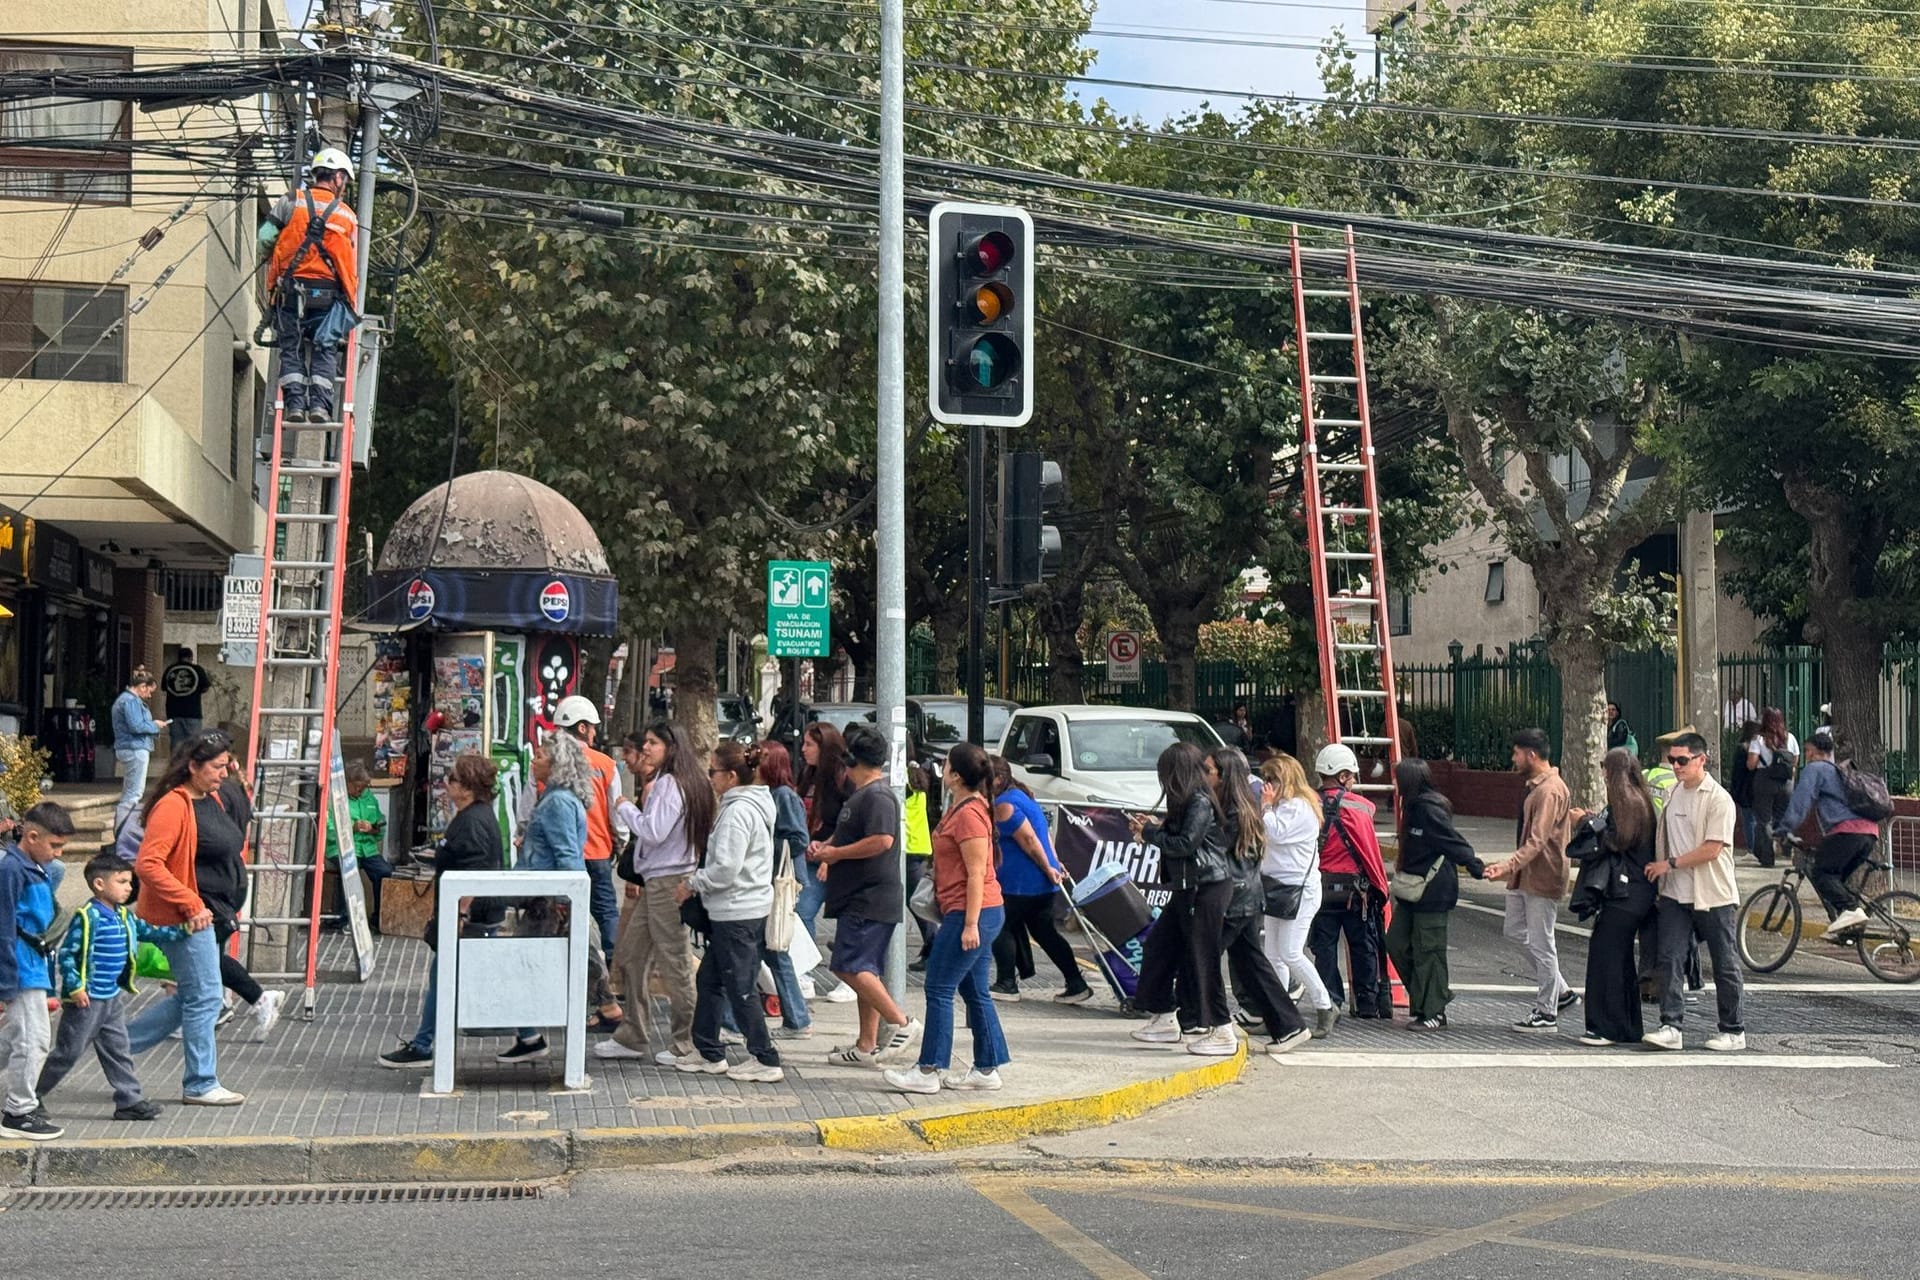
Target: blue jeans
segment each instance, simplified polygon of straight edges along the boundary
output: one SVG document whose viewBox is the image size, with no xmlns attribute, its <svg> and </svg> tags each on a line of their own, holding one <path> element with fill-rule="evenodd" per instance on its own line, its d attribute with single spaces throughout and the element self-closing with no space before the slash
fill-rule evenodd
<svg viewBox="0 0 1920 1280">
<path fill-rule="evenodd" d="M 116 748 L 114 753 L 123 773 L 123 789 L 114 809 L 114 827 L 116 834 L 139 805 L 146 787 L 151 753 L 150 749 L 130 750 Z"/>
<path fill-rule="evenodd" d="M 817 940 L 817 918 L 825 903 L 826 887 L 817 877 L 818 869 L 813 863 L 800 860 L 799 867 L 801 885 L 795 908 L 798 919 L 809 936 Z"/>
<path fill-rule="evenodd" d="M 419 1053 L 431 1053 L 435 1042 L 437 1026 L 437 957 L 430 957 L 428 981 L 423 1000 L 421 1020 L 415 1035 L 408 1043 Z M 537 1029 L 523 1028 L 527 1039 L 538 1034 Z"/>
<path fill-rule="evenodd" d="M 993 942 L 1004 925 L 1004 908 L 996 906 L 983 908 L 977 921 L 981 945 L 969 952 L 961 949 L 964 911 L 946 913 L 932 942 L 925 974 L 926 1002 L 925 1030 L 918 1064 L 922 1069 L 944 1069 L 949 1065 L 954 1040 L 953 1007 L 956 990 L 965 1004 L 974 1042 L 974 1068 L 988 1072 L 1009 1061 L 1010 1055 L 989 989 Z"/>
<path fill-rule="evenodd" d="M 789 953 L 771 951 L 762 945 L 759 958 L 768 966 L 780 1004 L 783 1026 L 793 1030 L 805 1029 L 811 1025 L 810 1011 L 800 990 L 794 966 Z M 722 1005 L 722 1025 L 724 1029 L 738 1033 L 740 1029 L 729 1007 Z"/>
<path fill-rule="evenodd" d="M 590 913 L 597 924 L 604 954 L 610 957 L 614 954 L 616 933 L 620 911 L 619 899 L 615 888 L 612 858 L 585 861 L 584 866 L 590 878 Z"/>
<path fill-rule="evenodd" d="M 175 1029 L 182 1030 L 184 1066 L 182 1087 L 185 1095 L 198 1096 L 219 1088 L 213 1025 L 223 1005 L 219 953 L 213 929 L 205 929 L 158 945 L 168 961 L 177 993 L 148 1006 L 127 1028 L 131 1051 L 140 1054 L 160 1043 Z"/>
</svg>

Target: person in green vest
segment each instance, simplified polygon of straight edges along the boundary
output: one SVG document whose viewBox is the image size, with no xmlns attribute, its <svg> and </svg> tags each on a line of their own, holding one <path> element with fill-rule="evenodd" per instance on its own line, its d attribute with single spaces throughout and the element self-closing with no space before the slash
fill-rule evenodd
<svg viewBox="0 0 1920 1280">
<path fill-rule="evenodd" d="M 907 891 L 910 895 L 922 880 L 932 873 L 932 845 L 929 815 L 929 793 L 932 788 L 931 775 L 924 765 L 916 763 L 909 766 L 907 792 L 904 809 Z M 925 973 L 934 930 L 925 920 L 913 914 L 921 939 L 921 948 L 909 966 L 910 972 Z"/>
<path fill-rule="evenodd" d="M 380 853 L 385 824 L 385 819 L 377 799 L 370 790 L 370 775 L 364 766 L 356 763 L 348 766 L 345 772 L 354 850 L 360 870 L 366 877 L 369 885 L 368 916 L 371 931 L 378 935 L 382 882 L 392 874 L 392 867 Z M 327 834 L 327 859 L 332 862 L 338 856 L 334 827 L 330 816 Z"/>
</svg>

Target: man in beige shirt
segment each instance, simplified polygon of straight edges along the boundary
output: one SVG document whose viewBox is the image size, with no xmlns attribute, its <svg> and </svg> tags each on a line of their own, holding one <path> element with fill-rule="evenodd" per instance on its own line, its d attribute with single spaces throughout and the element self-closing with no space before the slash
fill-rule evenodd
<svg viewBox="0 0 1920 1280">
<path fill-rule="evenodd" d="M 1714 968 L 1718 1009 L 1718 1033 L 1704 1042 L 1707 1049 L 1723 1052 L 1744 1050 L 1743 981 L 1735 937 L 1738 895 L 1733 856 L 1735 806 L 1729 793 L 1709 775 L 1707 740 L 1696 732 L 1679 735 L 1667 749 L 1666 762 L 1677 777 L 1657 826 L 1656 855 L 1645 874 L 1660 886 L 1657 907 L 1661 1027 L 1643 1037 L 1645 1044 L 1674 1051 L 1684 1047 L 1682 1028 L 1684 1014 L 1683 969 L 1697 936 L 1707 942 Z"/>
<path fill-rule="evenodd" d="M 1503 879 L 1507 882 L 1504 935 L 1522 945 L 1537 986 L 1536 1002 L 1527 1016 L 1512 1026 L 1515 1031 L 1552 1033 L 1558 1028 L 1558 1014 L 1579 1001 L 1562 975 L 1557 961 L 1557 908 L 1568 887 L 1567 845 L 1570 807 L 1569 791 L 1556 768 L 1550 762 L 1550 744 L 1542 729 L 1525 729 L 1514 735 L 1512 755 L 1513 768 L 1526 780 L 1526 791 L 1517 834 L 1517 849 L 1509 859 L 1486 867 L 1486 880 Z"/>
</svg>

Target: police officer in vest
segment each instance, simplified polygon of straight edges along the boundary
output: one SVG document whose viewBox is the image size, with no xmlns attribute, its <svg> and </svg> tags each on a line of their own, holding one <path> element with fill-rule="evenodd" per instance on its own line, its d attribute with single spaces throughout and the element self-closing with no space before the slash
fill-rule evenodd
<svg viewBox="0 0 1920 1280">
<path fill-rule="evenodd" d="M 260 230 L 261 245 L 272 244 L 267 284 L 274 315 L 284 422 L 334 422 L 334 395 L 340 360 L 339 349 L 357 316 L 354 312 L 358 291 L 356 248 L 358 225 L 354 210 L 344 199 L 352 163 L 344 151 L 329 146 L 313 156 L 306 186 L 282 198 Z"/>
</svg>

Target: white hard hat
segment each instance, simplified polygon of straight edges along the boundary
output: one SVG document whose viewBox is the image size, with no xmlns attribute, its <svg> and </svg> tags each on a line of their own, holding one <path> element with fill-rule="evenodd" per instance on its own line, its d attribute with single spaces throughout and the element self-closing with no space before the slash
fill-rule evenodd
<svg viewBox="0 0 1920 1280">
<path fill-rule="evenodd" d="M 558 728 L 568 728 L 581 723 L 585 723 L 597 726 L 601 723 L 597 709 L 589 698 L 579 695 L 570 695 L 560 701 L 555 711 L 554 722 Z"/>
<path fill-rule="evenodd" d="M 322 149 L 313 156 L 309 168 L 314 171 L 329 170 L 351 174 L 353 166 L 347 154 L 339 148 L 328 147 Z"/>
<path fill-rule="evenodd" d="M 1334 743 L 1322 748 L 1316 757 L 1315 766 L 1317 774 L 1323 777 L 1335 777 L 1343 772 L 1359 773 L 1359 762 L 1353 750 L 1344 744 Z"/>
</svg>

